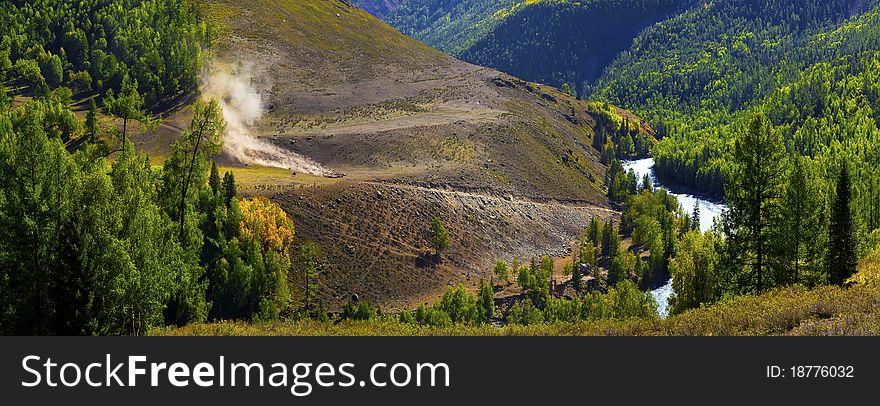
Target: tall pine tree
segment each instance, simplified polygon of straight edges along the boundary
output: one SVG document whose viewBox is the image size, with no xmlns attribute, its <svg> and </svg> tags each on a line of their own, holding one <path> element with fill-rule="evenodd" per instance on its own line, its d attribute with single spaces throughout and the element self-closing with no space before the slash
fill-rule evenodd
<svg viewBox="0 0 880 406">
<path fill-rule="evenodd" d="M 89 136 L 89 141 L 94 142 L 96 138 L 99 128 L 97 106 L 93 98 L 89 106 L 89 110 L 86 116 L 85 126 Z"/>
<path fill-rule="evenodd" d="M 211 189 L 213 195 L 216 196 L 220 193 L 221 183 L 219 172 L 218 168 L 216 164 L 216 161 L 212 160 L 211 163 L 211 168 L 208 182 Z"/>
<path fill-rule="evenodd" d="M 604 231 L 602 235 L 603 238 L 601 248 L 602 256 L 607 258 L 609 261 L 615 257 L 619 251 L 621 239 L 619 235 L 618 230 L 614 228 L 613 222 L 609 220 L 604 227 Z"/>
<path fill-rule="evenodd" d="M 799 155 L 795 155 L 789 158 L 791 168 L 788 178 L 788 187 L 783 195 L 781 207 L 782 224 L 777 230 L 778 234 L 775 239 L 778 249 L 777 253 L 781 256 L 785 266 L 779 270 L 783 273 L 776 276 L 781 283 L 791 284 L 804 283 L 811 284 L 813 280 L 810 276 L 814 275 L 816 268 L 821 266 L 825 246 L 824 241 L 823 225 L 826 214 L 826 205 L 822 196 L 822 186 L 810 159 Z"/>
<path fill-rule="evenodd" d="M 320 251 L 318 245 L 312 242 L 306 242 L 300 247 L 299 262 L 301 267 L 302 287 L 301 285 L 302 292 L 301 307 L 304 316 L 310 317 L 312 309 L 312 305 L 318 294 L 318 286 L 317 281 Z"/>
<path fill-rule="evenodd" d="M 734 289 L 741 293 L 760 292 L 773 285 L 771 269 L 778 264 L 772 250 L 774 242 L 772 232 L 780 224 L 779 203 L 783 190 L 785 156 L 786 152 L 780 135 L 764 115 L 756 115 L 746 131 L 735 140 L 733 166 L 725 185 L 725 195 L 730 207 L 725 214 L 725 230 L 728 237 L 728 266 Z"/>
<path fill-rule="evenodd" d="M 836 194 L 832 208 L 832 213 L 829 231 L 829 247 L 827 263 L 827 270 L 830 284 L 842 286 L 849 277 L 855 273 L 857 263 L 856 250 L 856 244 L 853 230 L 854 228 L 850 206 L 852 195 L 848 165 L 844 160 L 842 164 L 837 182 Z"/>
<path fill-rule="evenodd" d="M 110 114 L 122 119 L 123 123 L 122 136 L 122 144 L 120 151 L 124 152 L 128 132 L 128 127 L 129 121 L 136 121 L 144 123 L 149 122 L 149 118 L 143 110 L 145 103 L 143 97 L 138 93 L 138 81 L 131 79 L 127 74 L 123 79 L 119 94 L 115 95 L 112 89 L 108 90 L 104 98 L 104 104 Z"/>
</svg>

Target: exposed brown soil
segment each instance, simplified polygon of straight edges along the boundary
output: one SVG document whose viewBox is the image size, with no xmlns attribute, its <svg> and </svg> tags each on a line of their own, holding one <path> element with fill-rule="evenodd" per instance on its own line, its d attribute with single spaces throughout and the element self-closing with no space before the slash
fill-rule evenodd
<svg viewBox="0 0 880 406">
<path fill-rule="evenodd" d="M 433 296 L 452 284 L 476 285 L 480 278 L 488 280 L 492 277 L 492 267 L 497 259 L 527 258 L 543 255 L 565 256 L 569 251 L 572 236 L 577 236 L 594 216 L 606 219 L 615 215 L 613 211 L 595 206 L 533 201 L 521 198 L 372 182 L 342 182 L 318 187 L 305 186 L 274 193 L 269 198 L 279 203 L 295 220 L 298 241 L 319 241 L 325 258 L 324 271 L 321 275 L 325 298 L 335 305 L 354 294 L 387 307 L 397 308 L 421 303 L 426 295 Z M 434 216 L 445 219 L 452 243 L 437 266 L 419 259 L 421 254 L 430 252 L 427 240 L 427 226 Z"/>
</svg>

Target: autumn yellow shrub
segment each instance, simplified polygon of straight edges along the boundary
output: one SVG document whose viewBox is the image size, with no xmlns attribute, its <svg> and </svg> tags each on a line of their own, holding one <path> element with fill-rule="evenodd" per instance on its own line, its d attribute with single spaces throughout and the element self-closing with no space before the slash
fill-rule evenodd
<svg viewBox="0 0 880 406">
<path fill-rule="evenodd" d="M 240 208 L 242 215 L 242 220 L 240 224 L 240 235 L 247 239 L 261 241 L 264 255 L 270 250 L 277 253 L 286 254 L 291 246 L 294 236 L 294 226 L 292 221 L 280 206 L 264 197 L 255 197 L 251 199 L 244 199 L 240 201 Z"/>
</svg>

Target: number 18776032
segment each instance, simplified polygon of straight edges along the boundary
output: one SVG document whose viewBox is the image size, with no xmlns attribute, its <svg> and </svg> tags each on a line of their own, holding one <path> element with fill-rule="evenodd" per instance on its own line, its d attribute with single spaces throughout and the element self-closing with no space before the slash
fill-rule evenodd
<svg viewBox="0 0 880 406">
<path fill-rule="evenodd" d="M 766 378 L 855 378 L 854 367 L 841 365 L 835 366 L 807 365 L 798 365 L 785 367 L 772 365 L 766 367 Z"/>
</svg>

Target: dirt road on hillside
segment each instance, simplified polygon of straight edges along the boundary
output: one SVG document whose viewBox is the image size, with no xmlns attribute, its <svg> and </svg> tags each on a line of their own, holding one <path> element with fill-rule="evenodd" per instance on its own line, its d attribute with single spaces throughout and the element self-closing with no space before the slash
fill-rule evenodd
<svg viewBox="0 0 880 406">
<path fill-rule="evenodd" d="M 507 204 L 528 204 L 540 207 L 553 208 L 579 209 L 593 210 L 611 215 L 619 213 L 612 209 L 594 204 L 583 200 L 569 199 L 538 199 L 521 196 L 515 196 L 511 195 L 501 196 L 483 193 L 450 189 L 428 187 L 390 182 L 370 181 L 362 181 L 361 183 L 380 185 L 380 186 L 403 189 L 422 192 L 433 193 L 450 197 L 465 197 L 475 199 L 481 199 L 489 203 L 493 202 Z"/>
</svg>

